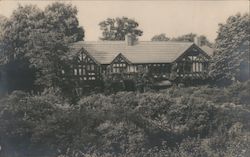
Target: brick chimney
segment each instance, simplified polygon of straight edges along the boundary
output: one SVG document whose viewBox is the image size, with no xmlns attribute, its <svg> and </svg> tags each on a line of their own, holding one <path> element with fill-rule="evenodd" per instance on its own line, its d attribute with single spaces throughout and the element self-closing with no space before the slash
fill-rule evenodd
<svg viewBox="0 0 250 157">
<path fill-rule="evenodd" d="M 128 33 L 128 35 L 127 33 L 125 37 L 125 41 L 127 45 L 128 46 L 133 46 L 135 43 L 136 39 L 134 35 L 130 33 Z"/>
</svg>

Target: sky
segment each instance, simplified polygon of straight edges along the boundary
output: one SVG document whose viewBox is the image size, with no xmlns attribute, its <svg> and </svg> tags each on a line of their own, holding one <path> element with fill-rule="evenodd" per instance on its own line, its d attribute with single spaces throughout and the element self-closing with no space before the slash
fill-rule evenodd
<svg viewBox="0 0 250 157">
<path fill-rule="evenodd" d="M 85 29 L 85 41 L 96 41 L 101 37 L 101 33 L 99 23 L 109 17 L 113 18 L 125 16 L 134 19 L 139 23 L 139 29 L 143 30 L 143 35 L 138 40 L 148 41 L 156 34 L 164 33 L 169 37 L 175 37 L 192 32 L 199 35 L 205 35 L 212 43 L 217 36 L 218 24 L 221 23 L 225 23 L 228 17 L 237 13 L 249 13 L 249 9 L 250 5 L 248 0 L 223 1 L 207 0 L 202 1 L 197 0 L 193 1 L 190 0 L 186 1 L 160 0 L 156 1 L 150 0 L 145 1 L 141 0 L 134 1 L 130 0 L 116 0 L 111 1 L 107 0 L 103 1 L 89 0 L 75 1 L 77 0 L 66 1 L 64 0 L 65 3 L 70 3 L 78 8 L 78 17 L 80 25 Z M 25 0 L 21 1 L 15 0 L 10 1 L 4 0 L 0 0 L 0 14 L 9 17 L 13 11 L 17 8 L 18 4 L 24 5 L 29 4 L 33 4 L 42 9 L 47 5 L 52 3 L 54 1 L 31 1 Z"/>
</svg>

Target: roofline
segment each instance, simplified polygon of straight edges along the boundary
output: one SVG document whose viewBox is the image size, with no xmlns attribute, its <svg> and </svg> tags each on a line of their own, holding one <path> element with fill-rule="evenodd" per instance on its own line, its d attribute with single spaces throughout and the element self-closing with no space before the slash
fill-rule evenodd
<svg viewBox="0 0 250 157">
<path fill-rule="evenodd" d="M 108 64 L 113 64 L 113 63 L 117 57 L 121 56 L 128 64 L 134 64 L 129 60 L 121 53 L 120 53 Z"/>
<path fill-rule="evenodd" d="M 149 62 L 151 63 L 145 62 L 140 62 L 132 63 L 131 61 L 130 65 L 143 64 L 171 64 L 175 62 Z M 102 63 L 104 64 L 99 64 L 102 65 L 109 65 L 112 63 Z"/>
<path fill-rule="evenodd" d="M 83 44 L 86 43 L 84 44 L 93 43 L 126 43 L 125 40 L 97 40 L 93 41 L 79 41 L 74 44 L 83 43 Z M 174 43 L 178 44 L 182 44 L 184 43 L 186 44 L 190 44 L 194 42 L 184 41 L 138 41 L 134 44 L 136 45 L 136 43 L 144 42 L 158 44 L 162 44 L 171 43 L 176 44 Z"/>
<path fill-rule="evenodd" d="M 82 51 L 92 59 L 96 64 L 101 65 L 91 54 L 89 54 L 87 50 L 82 47 L 79 51 L 80 53 Z"/>
<path fill-rule="evenodd" d="M 194 44 L 200 51 L 201 49 L 201 51 L 206 57 L 211 58 L 205 51 L 198 46 L 199 45 Z"/>
<path fill-rule="evenodd" d="M 190 46 L 190 47 L 185 50 L 180 56 L 175 59 L 172 63 L 177 61 L 184 56 L 187 52 L 189 50 L 193 47 L 194 47 L 198 48 L 201 52 L 202 53 L 208 58 L 210 58 L 210 56 L 198 46 L 194 43 L 191 45 Z"/>
</svg>

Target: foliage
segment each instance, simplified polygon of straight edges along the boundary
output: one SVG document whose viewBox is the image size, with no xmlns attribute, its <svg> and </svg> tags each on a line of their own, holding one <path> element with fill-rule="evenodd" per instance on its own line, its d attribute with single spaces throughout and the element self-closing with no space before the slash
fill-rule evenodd
<svg viewBox="0 0 250 157">
<path fill-rule="evenodd" d="M 163 34 L 156 35 L 151 38 L 151 41 L 167 41 L 171 39 L 167 37 L 166 38 L 166 34 L 162 33 Z"/>
<path fill-rule="evenodd" d="M 7 21 L 7 18 L 4 16 L 0 15 L 0 41 L 2 41 L 2 37 L 4 32 L 4 28 Z"/>
<path fill-rule="evenodd" d="M 44 123 L 47 124 L 47 119 L 53 119 L 54 115 L 62 110 L 60 105 L 64 105 L 62 101 L 59 97 L 52 93 L 39 96 L 32 96 L 20 91 L 16 91 L 12 93 L 12 94 L 5 98 L 1 99 L 0 106 L 1 110 L 0 117 L 0 138 L 1 144 L 3 151 L 6 155 L 13 156 L 18 152 L 22 156 L 32 156 L 32 154 L 41 153 L 47 153 L 51 151 L 50 145 L 46 145 L 48 140 L 53 140 L 49 138 L 54 136 L 52 136 L 45 138 L 40 138 L 36 135 L 49 129 L 46 127 L 41 127 Z M 44 141 L 42 143 L 37 141 Z"/>
<path fill-rule="evenodd" d="M 67 102 L 60 98 L 60 91 L 54 90 L 49 90 L 41 95 L 31 95 L 21 92 L 14 92 L 5 98 L 2 98 L 0 104 L 0 144 L 4 150 L 5 156 L 39 156 L 55 156 L 66 157 L 71 156 L 75 157 L 88 156 L 160 156 L 193 157 L 203 156 L 207 157 L 226 156 L 247 156 L 249 144 L 249 131 L 250 127 L 249 118 L 249 102 L 246 93 L 249 89 L 249 82 L 242 84 L 236 84 L 227 88 L 209 87 L 205 86 L 184 88 L 174 87 L 156 93 L 152 92 L 139 93 L 133 92 L 120 92 L 110 95 L 97 94 L 81 98 L 77 105 L 72 106 Z"/>
<path fill-rule="evenodd" d="M 38 9 L 36 6 L 30 5 L 23 6 L 19 5 L 8 21 L 4 30 L 3 40 L 4 54 L 8 59 L 9 63 L 15 64 L 20 63 L 19 67 L 25 67 L 19 71 L 21 77 L 23 72 L 24 74 L 26 69 L 30 69 L 30 73 L 28 78 L 35 78 L 36 84 L 44 88 L 49 87 L 62 87 L 63 83 L 59 75 L 59 70 L 70 65 L 70 60 L 75 54 L 69 53 L 69 44 L 83 39 L 84 35 L 84 31 L 82 27 L 79 27 L 79 23 L 77 19 L 77 8 L 72 6 L 73 5 L 56 2 L 50 5 L 49 5 L 43 10 Z M 11 66 L 6 66 L 7 72 L 12 70 L 7 68 Z M 35 75 L 34 71 L 35 68 Z"/>
<path fill-rule="evenodd" d="M 7 81 L 5 86 L 7 91 L 12 91 L 13 89 L 18 90 L 18 89 L 25 90 L 29 90 L 31 86 L 33 86 L 35 74 L 33 68 L 29 66 L 29 60 L 24 56 L 28 51 L 29 42 L 29 37 L 31 30 L 37 26 L 41 17 L 41 10 L 34 6 L 29 5 L 24 7 L 20 6 L 15 10 L 11 16 L 7 21 L 3 30 L 4 30 L 2 38 L 2 45 L 3 49 L 2 50 L 4 61 L 4 65 L 2 65 L 2 69 L 5 73 L 5 78 Z"/>
<path fill-rule="evenodd" d="M 28 50 L 30 33 L 32 32 L 32 29 L 36 28 L 41 27 L 40 20 L 42 20 L 43 16 L 43 15 L 42 11 L 35 6 L 30 5 L 24 6 L 19 5 L 17 9 L 13 11 L 13 12 L 5 27 L 4 32 L 3 38 L 4 50 L 10 61 L 16 59 L 16 58 L 21 59 L 25 57 L 24 55 L 26 54 Z"/>
<path fill-rule="evenodd" d="M 213 78 L 219 83 L 224 84 L 222 83 L 235 80 L 240 81 L 244 81 L 249 79 L 249 37 L 250 39 L 249 32 L 249 14 L 242 15 L 238 14 L 234 16 L 230 16 L 227 20 L 225 24 L 220 24 L 219 27 L 218 35 L 216 39 L 216 52 L 213 58 L 212 63 L 210 67 L 210 73 Z"/>
<path fill-rule="evenodd" d="M 99 39 L 104 40 L 125 40 L 125 38 L 126 34 L 130 33 L 132 35 L 136 37 L 141 36 L 143 33 L 144 32 L 139 29 L 136 28 L 140 25 L 133 19 L 127 18 L 128 17 L 124 17 L 120 18 L 119 17 L 115 18 L 108 18 L 105 20 L 99 23 L 100 28 L 102 31 L 102 37 Z"/>
<path fill-rule="evenodd" d="M 75 42 L 81 40 L 83 40 L 84 35 L 84 31 L 82 27 L 79 26 L 79 23 L 77 17 L 77 12 L 78 12 L 76 7 L 71 5 L 72 4 L 68 4 L 56 2 L 57 3 L 53 3 L 45 8 L 44 12 L 46 19 L 47 29 L 54 32 L 59 32 L 64 34 L 66 39 L 63 39 L 70 43 Z"/>
<path fill-rule="evenodd" d="M 204 46 L 205 45 L 211 47 L 213 47 L 213 44 L 209 41 L 205 35 L 200 35 L 199 38 L 200 42 L 200 46 Z"/>
<path fill-rule="evenodd" d="M 110 95 L 96 94 L 82 97 L 77 104 L 73 105 L 64 98 L 60 88 L 47 89 L 39 95 L 32 95 L 18 90 L 0 99 L 0 156 L 9 157 L 48 157 L 52 156 L 63 157 L 80 157 L 87 156 L 92 157 L 141 156 L 150 157 L 154 156 L 185 157 L 222 157 L 249 156 L 250 136 L 250 115 L 249 94 L 250 80 L 243 83 L 236 83 L 225 88 L 205 86 L 191 87 L 184 88 L 175 86 L 158 92 L 118 92 Z M 33 6 L 19 7 L 5 25 L 9 26 L 4 33 L 4 43 L 7 47 L 6 52 L 14 62 L 26 60 L 26 66 L 31 64 L 38 69 L 41 75 L 46 75 L 50 80 L 39 80 L 41 84 L 55 85 L 55 82 L 60 84 L 56 70 L 56 66 L 66 66 L 71 55 L 67 53 L 68 44 L 83 39 L 83 30 L 77 26 L 76 9 L 70 5 L 55 3 L 42 11 Z M 133 80 L 139 85 L 153 83 L 147 76 L 142 74 Z M 107 88 L 118 85 L 124 86 L 120 81 L 122 77 L 112 78 L 115 82 L 107 82 Z M 229 18 L 230 25 L 239 25 L 231 21 L 239 19 L 245 27 L 245 16 L 239 16 Z M 232 32 L 243 27 L 232 27 Z M 227 31 L 223 24 L 220 30 Z M 245 36 L 238 37 L 243 41 Z M 225 38 L 226 43 L 232 40 Z M 43 63 L 37 60 L 40 56 Z M 195 36 L 189 33 L 188 37 Z M 220 54 L 225 54 L 223 49 Z M 44 27 L 47 22 L 48 26 Z M 174 72 L 175 67 L 171 70 Z M 62 17 L 65 21 L 61 21 Z M 45 66 L 53 66 L 49 68 Z"/>
<path fill-rule="evenodd" d="M 170 39 L 173 41 L 183 41 L 194 42 L 194 40 L 197 35 L 192 33 L 188 33 L 190 34 L 186 34 L 175 38 Z"/>
<path fill-rule="evenodd" d="M 187 33 L 189 34 L 185 34 L 175 38 L 170 39 L 170 40 L 175 41 L 180 41 L 191 42 L 195 42 L 195 38 L 198 38 L 199 42 L 199 46 L 203 46 L 205 45 L 211 47 L 213 47 L 213 44 L 209 41 L 205 35 L 199 35 L 201 36 L 191 33 Z"/>
<path fill-rule="evenodd" d="M 63 69 L 70 65 L 70 59 L 72 59 L 75 54 L 72 54 L 69 50 L 69 44 L 76 41 L 83 40 L 84 32 L 82 28 L 78 26 L 79 24 L 76 16 L 77 12 L 77 9 L 71 5 L 66 4 L 57 2 L 50 5 L 45 8 L 43 21 L 46 26 L 34 31 L 31 36 L 32 41 L 32 47 L 27 55 L 30 58 L 31 64 L 41 71 L 40 72 L 37 80 L 36 80 L 38 84 L 49 87 L 62 87 L 62 81 L 61 77 L 58 72 L 61 69 Z"/>
</svg>

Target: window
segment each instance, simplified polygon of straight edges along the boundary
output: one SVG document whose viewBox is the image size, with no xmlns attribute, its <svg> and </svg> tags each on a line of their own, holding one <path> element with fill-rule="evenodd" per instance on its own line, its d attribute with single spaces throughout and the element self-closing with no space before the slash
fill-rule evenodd
<svg viewBox="0 0 250 157">
<path fill-rule="evenodd" d="M 199 72 L 199 63 L 196 63 L 196 72 Z"/>
<path fill-rule="evenodd" d="M 185 72 L 186 73 L 190 73 L 192 69 L 192 63 L 188 62 L 185 62 L 184 66 Z"/>
<path fill-rule="evenodd" d="M 89 80 L 95 80 L 97 78 L 93 77 L 89 77 Z"/>
<path fill-rule="evenodd" d="M 87 65 L 87 68 L 85 69 L 90 70 L 90 65 Z"/>
<path fill-rule="evenodd" d="M 65 74 L 65 71 L 63 70 L 60 72 L 63 74 Z"/>
<path fill-rule="evenodd" d="M 77 75 L 77 69 L 75 67 L 74 71 L 74 75 Z"/>
<path fill-rule="evenodd" d="M 202 63 L 199 63 L 199 69 L 201 73 L 203 70 L 203 68 Z"/>
<path fill-rule="evenodd" d="M 129 65 L 128 68 L 128 72 L 137 72 L 136 66 L 132 65 Z"/>
<path fill-rule="evenodd" d="M 193 72 L 202 72 L 204 70 L 203 63 L 198 62 L 194 62 L 193 65 L 192 70 L 193 68 Z"/>
<path fill-rule="evenodd" d="M 192 72 L 196 72 L 196 66 L 195 61 L 192 65 Z"/>
<path fill-rule="evenodd" d="M 82 69 L 79 69 L 79 75 L 82 75 Z"/>
<path fill-rule="evenodd" d="M 144 70 L 143 65 L 139 65 L 138 64 L 137 69 L 139 72 L 143 72 Z"/>
<path fill-rule="evenodd" d="M 125 63 L 115 63 L 112 65 L 113 69 L 114 74 L 115 73 L 119 73 L 125 71 L 127 66 Z"/>
<path fill-rule="evenodd" d="M 95 68 L 93 64 L 91 64 L 91 70 L 95 70 Z"/>
</svg>

